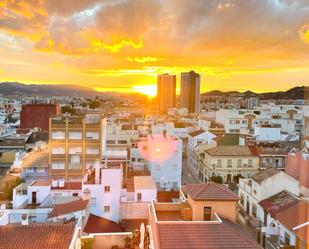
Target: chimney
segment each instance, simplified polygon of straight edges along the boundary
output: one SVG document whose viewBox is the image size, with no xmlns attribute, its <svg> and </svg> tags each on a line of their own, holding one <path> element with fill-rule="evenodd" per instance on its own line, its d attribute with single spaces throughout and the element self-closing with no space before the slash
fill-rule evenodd
<svg viewBox="0 0 309 249">
<path fill-rule="evenodd" d="M 21 225 L 25 226 L 29 225 L 29 215 L 27 214 L 23 214 L 21 218 Z"/>
</svg>

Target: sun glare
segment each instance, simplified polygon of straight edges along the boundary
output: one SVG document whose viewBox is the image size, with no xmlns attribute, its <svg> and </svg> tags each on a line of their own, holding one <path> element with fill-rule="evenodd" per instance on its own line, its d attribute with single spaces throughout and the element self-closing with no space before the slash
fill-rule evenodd
<svg viewBox="0 0 309 249">
<path fill-rule="evenodd" d="M 143 85 L 139 86 L 134 86 L 133 89 L 135 91 L 146 95 L 150 97 L 155 97 L 157 93 L 157 86 L 155 85 Z"/>
</svg>

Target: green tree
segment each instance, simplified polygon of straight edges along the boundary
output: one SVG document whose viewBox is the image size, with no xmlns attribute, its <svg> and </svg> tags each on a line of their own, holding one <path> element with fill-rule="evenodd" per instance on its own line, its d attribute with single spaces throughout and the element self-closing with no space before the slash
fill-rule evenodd
<svg viewBox="0 0 309 249">
<path fill-rule="evenodd" d="M 67 106 L 62 106 L 61 109 L 62 113 L 71 113 L 69 114 L 74 115 L 76 113 L 76 109 L 69 105 L 65 105 Z"/>
<path fill-rule="evenodd" d="M 21 178 L 19 177 L 16 178 L 8 182 L 6 182 L 2 197 L 5 200 L 12 200 L 13 194 L 13 189 L 19 185 L 23 182 Z"/>
<path fill-rule="evenodd" d="M 93 101 L 89 104 L 89 108 L 91 109 L 95 109 L 100 107 L 101 105 L 100 101 L 95 100 Z"/>
<path fill-rule="evenodd" d="M 210 179 L 211 182 L 213 182 L 221 184 L 223 183 L 223 178 L 220 176 L 212 176 Z"/>
<path fill-rule="evenodd" d="M 94 243 L 94 238 L 82 238 L 81 241 L 81 249 L 92 249 L 93 241 Z"/>
<path fill-rule="evenodd" d="M 83 107 L 87 107 L 89 105 L 85 102 L 84 102 L 80 105 Z"/>
</svg>

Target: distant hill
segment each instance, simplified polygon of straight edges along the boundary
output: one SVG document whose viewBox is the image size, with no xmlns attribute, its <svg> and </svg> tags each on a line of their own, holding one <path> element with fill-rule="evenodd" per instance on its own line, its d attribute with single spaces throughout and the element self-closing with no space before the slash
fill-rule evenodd
<svg viewBox="0 0 309 249">
<path fill-rule="evenodd" d="M 289 99 L 293 100 L 298 99 L 309 99 L 309 86 L 303 86 L 299 87 L 295 87 L 290 89 L 286 91 L 271 92 L 263 93 L 255 93 L 251 91 L 241 92 L 234 91 L 224 92 L 216 90 L 201 94 L 203 95 L 201 96 L 211 96 L 215 95 L 220 96 L 224 95 L 227 96 L 233 96 L 237 95 L 245 97 L 251 97 L 255 96 L 262 100 L 273 99 Z"/>
<path fill-rule="evenodd" d="M 28 95 L 33 96 L 37 95 L 46 96 L 73 96 L 73 95 L 89 97 L 96 96 L 98 92 L 91 88 L 74 85 L 64 85 L 42 84 L 30 84 L 28 85 L 17 82 L 2 82 L 0 85 L 0 94 L 7 95 Z"/>
<path fill-rule="evenodd" d="M 114 92 L 99 92 L 90 87 L 86 87 L 72 84 L 68 85 L 64 84 L 59 85 L 49 84 L 25 84 L 17 82 L 0 82 L 0 94 L 6 95 L 17 95 L 40 96 L 81 96 L 85 97 L 104 96 L 108 96 L 112 97 L 119 96 L 135 96 L 141 94 L 130 94 Z M 303 86 L 299 87 L 295 87 L 289 90 L 285 91 L 274 92 L 260 93 L 255 93 L 251 91 L 242 92 L 234 91 L 224 92 L 216 90 L 201 94 L 203 96 L 216 96 L 220 95 L 231 96 L 236 96 L 251 97 L 256 96 L 263 100 L 270 99 L 309 99 L 309 86 Z"/>
</svg>

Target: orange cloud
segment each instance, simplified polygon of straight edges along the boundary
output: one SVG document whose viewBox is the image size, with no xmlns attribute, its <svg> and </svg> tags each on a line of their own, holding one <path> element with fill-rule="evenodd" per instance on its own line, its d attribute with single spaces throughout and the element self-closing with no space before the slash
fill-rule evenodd
<svg viewBox="0 0 309 249">
<path fill-rule="evenodd" d="M 154 57 L 148 56 L 143 56 L 139 57 L 139 56 L 132 57 L 128 56 L 127 58 L 126 56 L 126 60 L 130 61 L 131 62 L 143 63 L 152 62 L 163 61 L 163 58 Z"/>
<path fill-rule="evenodd" d="M 304 25 L 299 31 L 298 30 L 300 36 L 303 41 L 309 44 L 309 24 Z"/>
</svg>

